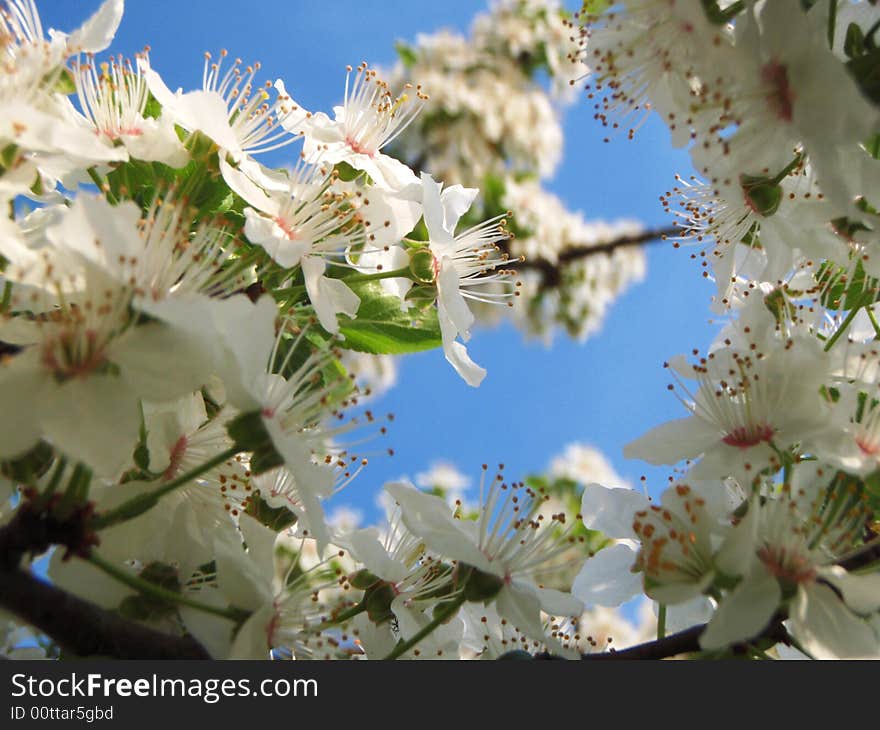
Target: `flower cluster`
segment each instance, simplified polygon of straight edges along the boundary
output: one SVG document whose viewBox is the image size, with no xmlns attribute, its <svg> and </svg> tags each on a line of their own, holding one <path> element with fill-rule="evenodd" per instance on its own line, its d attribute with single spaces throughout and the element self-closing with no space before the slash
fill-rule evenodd
<svg viewBox="0 0 880 730">
<path fill-rule="evenodd" d="M 511 211 L 510 228 L 515 235 L 504 246 L 512 259 L 525 259 L 515 263 L 522 285 L 511 313 L 514 321 L 526 335 L 551 342 L 558 329 L 581 341 L 598 330 L 612 301 L 644 276 L 645 259 L 638 247 L 622 246 L 605 255 L 591 249 L 643 234 L 640 223 L 624 220 L 609 223 L 587 220 L 582 213 L 569 211 L 560 199 L 542 186 L 541 180 L 552 176 L 560 161 L 563 144 L 561 108 L 576 98 L 576 82 L 587 70 L 582 61 L 582 35 L 558 0 L 501 0 L 474 20 L 470 38 L 444 31 L 417 37 L 414 45 L 399 45 L 400 61 L 394 71 L 397 86 L 409 79 L 420 79 L 431 92 L 422 114 L 406 129 L 393 149 L 398 156 L 444 179 L 484 188 L 479 204 L 485 218 Z M 500 316 L 500 309 L 480 306 L 474 310 L 479 320 L 490 322 Z M 548 75 L 552 89 L 549 94 L 540 81 Z"/>
<path fill-rule="evenodd" d="M 108 0 L 75 33 L 45 32 L 32 0 L 5 0 L 0 9 L 4 72 L 0 84 L 0 245 L 2 260 L 0 400 L 10 416 L 0 428 L 4 530 L 25 532 L 34 521 L 59 526 L 47 574 L 56 586 L 171 635 L 192 634 L 213 657 L 361 655 L 369 640 L 339 637 L 339 626 L 363 612 L 393 646 L 474 588 L 477 569 L 432 552 L 399 521 L 384 541 L 390 556 L 379 561 L 369 534 L 340 529 L 325 517 L 323 502 L 353 481 L 368 462 L 359 448 L 387 430 L 362 400 L 394 382 L 384 357 L 437 346 L 469 385 L 477 386 L 487 372 L 469 358 L 465 345 L 474 320 L 470 304 L 512 300 L 515 284 L 501 245 L 509 235 L 502 215 L 459 226 L 479 191 L 420 175 L 382 150 L 422 113 L 428 95 L 416 84 L 397 93 L 366 63 L 347 69 L 342 103 L 331 116 L 299 106 L 281 79 L 262 81 L 260 64 L 206 52 L 201 88 L 170 90 L 148 50 L 131 59 L 103 56 L 122 18 L 123 0 Z M 538 641 L 545 640 L 530 574 L 541 561 L 534 556 L 515 568 L 518 581 L 502 611 Z M 278 170 L 261 164 L 264 154 L 281 150 L 294 162 Z M 6 643 L 12 653 L 24 634 L 10 627 Z M 26 550 L 3 556 L 15 569 Z"/>
<path fill-rule="evenodd" d="M 663 116 L 677 145 L 688 145 L 697 175 L 682 177 L 662 201 L 676 222 L 678 245 L 693 247 L 704 277 L 716 283 L 713 309 L 725 324 L 707 351 L 669 359 L 670 390 L 681 401 L 687 416 L 654 428 L 625 448 L 625 456 L 679 468 L 658 504 L 631 490 L 590 485 L 583 497 L 583 522 L 614 541 L 587 562 L 577 580 L 574 592 L 589 604 L 613 605 L 641 591 L 668 608 L 680 625 L 709 622 L 699 641 L 710 656 L 735 648 L 761 657 L 779 641 L 815 658 L 880 656 L 880 573 L 876 573 L 877 445 L 878 272 L 872 259 L 878 244 L 880 98 L 869 69 L 876 69 L 879 10 L 869 3 L 801 3 L 794 0 L 734 3 L 627 0 L 604 14 L 584 15 L 585 58 L 592 71 L 588 89 L 602 125 L 633 131 L 653 108 Z"/>
</svg>

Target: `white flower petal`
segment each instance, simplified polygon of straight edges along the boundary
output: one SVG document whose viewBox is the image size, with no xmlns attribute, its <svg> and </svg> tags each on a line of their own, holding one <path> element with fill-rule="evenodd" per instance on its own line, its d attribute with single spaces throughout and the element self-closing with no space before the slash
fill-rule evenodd
<svg viewBox="0 0 880 730">
<path fill-rule="evenodd" d="M 586 485 L 582 498 L 581 512 L 583 524 L 590 529 L 597 530 L 610 538 L 636 539 L 632 527 L 635 513 L 648 508 L 649 502 L 643 494 L 627 488 L 609 488 L 597 483 Z"/>
<path fill-rule="evenodd" d="M 838 659 L 877 658 L 880 653 L 877 637 L 868 623 L 851 612 L 830 587 L 818 583 L 813 583 L 800 589 L 790 606 L 790 621 L 792 634 L 810 655 L 818 659 Z"/>
<path fill-rule="evenodd" d="M 588 608 L 595 605 L 614 607 L 628 600 L 642 591 L 642 574 L 630 572 L 636 557 L 635 551 L 625 544 L 619 543 L 602 549 L 592 557 L 587 559 L 573 583 L 572 594 L 584 602 Z"/>
<path fill-rule="evenodd" d="M 777 580 L 768 571 L 759 569 L 751 575 L 746 577 L 734 590 L 723 599 L 707 628 L 700 637 L 700 646 L 706 649 L 717 649 L 755 637 L 767 626 L 779 605 L 782 596 Z"/>
</svg>

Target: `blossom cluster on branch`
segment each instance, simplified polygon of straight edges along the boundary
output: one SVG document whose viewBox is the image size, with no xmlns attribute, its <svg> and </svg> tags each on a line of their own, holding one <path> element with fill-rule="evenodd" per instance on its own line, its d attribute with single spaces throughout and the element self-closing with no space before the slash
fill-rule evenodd
<svg viewBox="0 0 880 730">
<path fill-rule="evenodd" d="M 645 278 L 645 257 L 640 249 L 626 243 L 646 232 L 636 219 L 607 222 L 587 219 L 582 212 L 569 210 L 560 198 L 545 188 L 542 180 L 553 176 L 563 155 L 562 111 L 579 98 L 576 82 L 586 71 L 582 56 L 582 35 L 558 0 L 500 0 L 474 20 L 469 38 L 449 31 L 418 35 L 413 44 L 398 44 L 399 62 L 391 74 L 395 87 L 416 79 L 431 90 L 423 112 L 402 134 L 391 152 L 418 168 L 424 168 L 444 180 L 482 188 L 476 209 L 484 218 L 511 211 L 510 230 L 514 235 L 501 246 L 515 259 L 522 287 L 510 313 L 519 330 L 550 345 L 559 330 L 582 342 L 600 329 L 609 305 L 631 285 Z M 479 320 L 491 323 L 504 313 L 500 308 L 477 307 L 475 313 Z M 600 247 L 611 242 L 621 243 L 603 252 Z"/>
<path fill-rule="evenodd" d="M 0 7 L 0 175 L 2 268 L 0 398 L 8 417 L 0 421 L 0 602 L 5 652 L 17 656 L 113 654 L 122 658 L 614 658 L 608 625 L 636 644 L 655 626 L 657 640 L 618 653 L 622 656 L 876 657 L 880 652 L 880 585 L 877 508 L 880 497 L 880 370 L 877 248 L 880 10 L 871 2 L 626 0 L 616 4 L 588 2 L 578 16 L 565 20 L 554 2 L 502 2 L 474 25 L 473 42 L 442 37 L 401 50 L 407 74 L 387 80 L 365 62 L 347 70 L 342 103 L 329 114 L 302 108 L 283 83 L 223 52 L 205 55 L 201 89 L 171 91 L 147 49 L 132 59 L 103 56 L 121 20 L 124 0 L 107 0 L 76 32 L 45 31 L 33 0 L 5 0 Z M 726 324 L 706 352 L 669 359 L 670 387 L 688 413 L 626 446 L 625 455 L 677 468 L 659 502 L 630 487 L 589 447 L 572 446 L 541 476 L 508 480 L 503 465 L 482 467 L 476 503 L 447 494 L 464 483 L 447 470 L 384 485 L 387 521 L 373 528 L 325 517 L 324 502 L 360 477 L 392 421 L 365 408 L 355 369 L 387 387 L 382 362 L 360 359 L 438 348 L 467 385 L 478 386 L 486 374 L 465 349 L 480 306 L 514 303 L 527 272 L 519 252 L 532 257 L 542 278 L 556 262 L 584 267 L 616 293 L 634 276 L 615 240 L 645 240 L 636 225 L 592 226 L 562 209 L 516 166 L 540 176 L 549 158 L 525 140 L 536 130 L 513 128 L 489 157 L 469 151 L 474 167 L 436 168 L 464 148 L 435 134 L 491 116 L 478 88 L 501 83 L 500 97 L 543 109 L 534 75 L 539 67 L 568 82 L 579 62 L 589 67 L 588 90 L 600 124 L 632 132 L 651 109 L 660 110 L 678 144 L 689 145 L 699 176 L 681 178 L 665 198 L 679 246 L 689 246 L 718 290 L 712 306 Z M 605 610 L 641 593 L 652 599 L 638 629 Z M 596 328 L 590 294 L 565 314 L 580 337 Z M 293 164 L 269 169 L 259 157 L 282 148 Z M 449 98 L 455 87 L 475 90 L 475 107 Z M 521 210 L 530 235 L 518 235 L 507 208 Z M 465 64 L 451 86 L 441 70 L 451 59 Z M 32 560 L 47 555 L 49 585 L 32 571 Z M 502 132 L 490 125 L 465 137 L 476 144 Z M 590 269 L 589 248 L 616 254 Z"/>
<path fill-rule="evenodd" d="M 587 6 L 581 17 L 591 75 L 588 87 L 598 121 L 609 129 L 633 132 L 653 108 L 666 120 L 675 143 L 689 148 L 697 175 L 680 177 L 662 201 L 677 223 L 677 245 L 687 247 L 717 288 L 712 307 L 725 324 L 707 350 L 669 358 L 670 391 L 681 401 L 687 416 L 656 427 L 626 447 L 625 456 L 679 467 L 658 504 L 630 490 L 590 485 L 583 494 L 583 521 L 615 542 L 586 562 L 573 591 L 587 602 L 610 606 L 643 591 L 685 622 L 708 621 L 698 645 L 710 655 L 741 643 L 759 655 L 774 645 L 773 629 L 781 623 L 796 651 L 814 657 L 877 657 L 880 651 L 880 579 L 873 551 L 878 541 L 878 378 L 877 269 L 880 184 L 880 98 L 877 88 L 879 8 L 870 2 L 707 2 L 627 0 L 603 13 Z"/>
</svg>

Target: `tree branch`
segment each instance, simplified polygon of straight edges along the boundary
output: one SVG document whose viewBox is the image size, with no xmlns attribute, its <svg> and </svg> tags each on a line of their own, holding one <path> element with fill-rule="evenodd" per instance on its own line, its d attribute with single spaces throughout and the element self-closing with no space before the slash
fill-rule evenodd
<svg viewBox="0 0 880 730">
<path fill-rule="evenodd" d="M 80 656 L 104 656 L 122 659 L 210 659 L 208 652 L 192 636 L 176 636 L 163 633 L 124 618 L 40 580 L 28 572 L 18 569 L 10 570 L 0 569 L 0 606 L 15 614 L 54 639 L 64 648 Z"/>
<path fill-rule="evenodd" d="M 646 660 L 657 660 L 702 651 L 699 639 L 708 624 L 700 624 L 671 635 L 621 650 L 612 650 L 581 655 L 581 660 L 587 661 Z M 730 646 L 734 653 L 744 652 L 747 646 L 762 640 L 770 640 L 776 643 L 789 644 L 791 639 L 782 623 L 785 618 L 783 614 L 777 613 L 764 631 L 749 641 Z M 545 652 L 534 656 L 535 659 L 556 659 L 560 658 Z"/>
<path fill-rule="evenodd" d="M 90 549 L 93 539 L 86 526 L 91 510 L 87 508 L 74 512 L 69 520 L 59 520 L 48 510 L 34 509 L 32 502 L 24 501 L 11 521 L 0 530 L 0 606 L 47 634 L 66 649 L 80 656 L 97 655 L 125 659 L 210 659 L 208 652 L 192 637 L 167 634 L 129 620 L 45 582 L 19 567 L 23 556 L 42 553 L 54 544 L 66 546 L 69 552 L 81 553 Z"/>
<path fill-rule="evenodd" d="M 558 255 L 556 264 L 545 259 L 537 258 L 511 261 L 505 264 L 505 268 L 517 270 L 533 270 L 540 271 L 543 276 L 543 286 L 548 287 L 558 286 L 562 280 L 562 272 L 565 266 L 575 261 L 598 255 L 612 255 L 617 249 L 665 240 L 669 237 L 681 232 L 677 226 L 670 226 L 665 228 L 649 230 L 639 234 L 623 236 L 594 246 L 575 246 L 564 250 Z M 505 252 L 509 253 L 509 243 L 503 241 L 500 245 Z"/>
</svg>

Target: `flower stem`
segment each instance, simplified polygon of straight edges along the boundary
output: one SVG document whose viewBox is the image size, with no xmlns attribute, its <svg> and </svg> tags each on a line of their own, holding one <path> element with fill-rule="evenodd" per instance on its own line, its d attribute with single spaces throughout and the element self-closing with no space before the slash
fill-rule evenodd
<svg viewBox="0 0 880 730">
<path fill-rule="evenodd" d="M 340 624 L 366 611 L 366 605 L 362 602 L 331 618 L 316 625 L 310 630 L 320 631 Z"/>
<path fill-rule="evenodd" d="M 434 615 L 433 620 L 414 635 L 408 640 L 399 642 L 395 648 L 387 655 L 382 659 L 389 660 L 396 659 L 412 648 L 433 632 L 437 628 L 456 614 L 465 601 L 464 596 L 459 596 Z"/>
<path fill-rule="evenodd" d="M 90 563 L 117 580 L 145 595 L 169 603 L 182 605 L 225 618 L 237 623 L 246 619 L 250 613 L 233 607 L 223 608 L 203 603 L 162 587 L 135 575 L 104 559 L 93 552 L 87 559 Z"/>
<path fill-rule="evenodd" d="M 113 194 L 108 183 L 103 179 L 94 167 L 90 167 L 86 170 L 89 176 L 98 188 L 101 193 L 105 194 L 107 199 L 112 205 L 116 205 L 118 201 Z"/>
<path fill-rule="evenodd" d="M 103 529 L 115 524 L 134 518 L 156 505 L 161 497 L 189 482 L 218 465 L 235 456 L 241 449 L 234 445 L 200 465 L 172 480 L 151 492 L 139 495 L 125 502 L 115 509 L 95 518 L 92 525 L 95 530 Z"/>
<path fill-rule="evenodd" d="M 374 274 L 369 274 L 359 273 L 340 279 L 346 283 L 366 281 L 376 281 L 391 278 L 410 278 L 411 274 L 409 267 L 404 267 L 399 269 L 388 271 L 381 271 Z"/>
<path fill-rule="evenodd" d="M 860 307 L 856 307 L 851 309 L 847 316 L 835 332 L 826 342 L 824 349 L 825 352 L 829 351 L 840 337 L 850 325 L 860 310 Z"/>
<path fill-rule="evenodd" d="M 880 322 L 879 324 L 875 313 L 871 307 L 865 307 L 865 310 L 872 325 L 874 329 L 876 335 L 876 339 L 880 339 Z"/>
<path fill-rule="evenodd" d="M 665 604 L 659 604 L 658 610 L 657 629 L 657 639 L 660 640 L 666 637 L 666 629 L 667 607 Z"/>
</svg>

